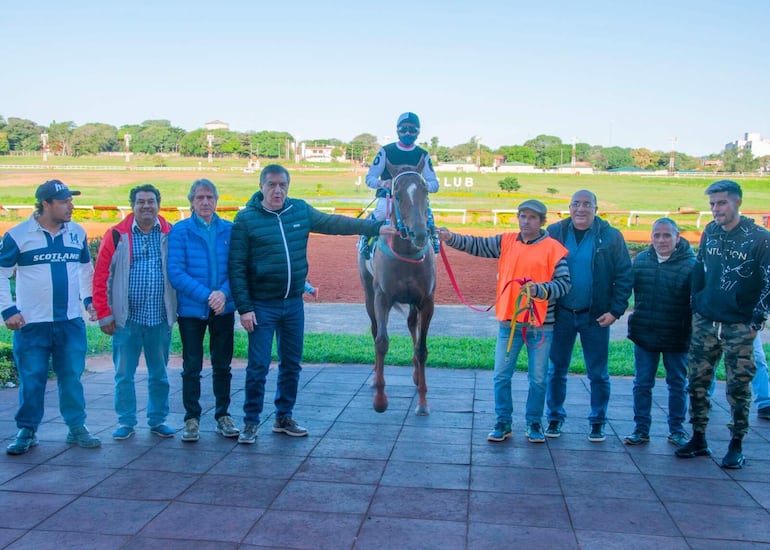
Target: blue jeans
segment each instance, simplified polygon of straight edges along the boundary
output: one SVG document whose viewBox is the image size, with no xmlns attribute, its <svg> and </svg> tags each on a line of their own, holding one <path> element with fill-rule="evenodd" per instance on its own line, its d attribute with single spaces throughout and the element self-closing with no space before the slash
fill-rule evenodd
<svg viewBox="0 0 770 550">
<path fill-rule="evenodd" d="M 541 423 L 545 401 L 546 389 L 546 376 L 549 352 L 553 335 L 552 325 L 534 330 L 528 326 L 526 340 L 522 336 L 523 324 L 516 324 L 511 349 L 506 361 L 506 351 L 511 332 L 511 321 L 500 322 L 496 346 L 494 372 L 493 378 L 496 420 L 499 423 L 511 424 L 513 410 L 511 382 L 518 356 L 522 348 L 526 345 L 528 358 L 528 376 L 529 386 L 525 416 L 527 424 Z"/>
<path fill-rule="evenodd" d="M 591 392 L 591 411 L 588 418 L 590 424 L 605 424 L 611 387 L 608 369 L 609 327 L 602 327 L 587 313 L 575 313 L 562 308 L 558 308 L 550 355 L 551 362 L 548 374 L 548 390 L 547 395 L 548 421 L 563 421 L 567 418 L 564 403 L 566 399 L 567 376 L 577 335 L 579 334 Z"/>
<path fill-rule="evenodd" d="M 304 325 L 304 307 L 302 297 L 296 298 L 256 301 L 253 306 L 257 324 L 253 332 L 249 334 L 249 344 L 245 386 L 244 413 L 244 422 L 250 424 L 258 424 L 263 409 L 266 377 L 270 366 L 273 338 L 277 339 L 278 363 L 277 387 L 275 396 L 276 418 L 291 416 L 297 396 L 303 349 Z"/>
<path fill-rule="evenodd" d="M 683 423 L 686 417 L 687 405 L 686 383 L 687 377 L 687 352 L 676 353 L 670 352 L 649 351 L 635 344 L 634 348 L 635 362 L 635 375 L 633 387 L 634 413 L 634 420 L 638 431 L 648 434 L 651 425 L 652 390 L 655 384 L 657 370 L 661 354 L 666 374 L 666 381 L 668 388 L 668 417 L 669 433 L 684 432 Z"/>
<path fill-rule="evenodd" d="M 169 413 L 169 386 L 167 370 L 171 337 L 171 329 L 166 322 L 153 326 L 144 326 L 127 320 L 126 327 L 117 327 L 112 339 L 113 359 L 115 370 L 115 408 L 120 425 L 133 426 L 137 425 L 137 405 L 134 379 L 140 356 L 143 350 L 148 373 L 148 389 L 147 412 L 148 425 L 153 427 L 164 423 Z"/>
<path fill-rule="evenodd" d="M 202 412 L 200 403 L 201 387 L 200 382 L 203 363 L 203 344 L 206 331 L 209 330 L 209 349 L 212 367 L 212 381 L 215 400 L 215 419 L 229 415 L 231 380 L 231 364 L 233 353 L 234 329 L 234 313 L 215 315 L 211 310 L 209 317 L 205 319 L 182 317 L 177 318 L 182 345 L 183 364 L 182 381 L 182 395 L 185 412 L 185 421 L 191 418 L 200 419 Z"/>
<path fill-rule="evenodd" d="M 49 360 L 57 379 L 60 411 L 63 419 L 69 428 L 85 425 L 86 418 L 84 393 L 80 378 L 85 368 L 85 360 L 87 348 L 85 326 L 81 318 L 66 321 L 30 323 L 13 333 L 13 352 L 19 376 L 19 406 L 15 419 L 18 428 L 28 428 L 36 431 L 44 415 L 44 400 L 49 368 Z"/>
</svg>

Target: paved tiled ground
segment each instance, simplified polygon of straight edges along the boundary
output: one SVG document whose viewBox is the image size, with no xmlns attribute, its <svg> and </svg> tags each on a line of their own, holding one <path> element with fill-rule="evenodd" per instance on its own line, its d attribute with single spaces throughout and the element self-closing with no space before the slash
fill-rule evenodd
<svg viewBox="0 0 770 550">
<path fill-rule="evenodd" d="M 491 371 L 429 370 L 430 417 L 414 416 L 416 400 L 410 368 L 386 368 L 390 408 L 382 415 L 371 410 L 370 366 L 308 366 L 304 369 L 295 417 L 310 430 L 310 437 L 297 439 L 271 433 L 272 415 L 264 418 L 256 445 L 243 446 L 214 434 L 210 369 L 204 369 L 202 437 L 197 444 L 153 437 L 144 425 L 132 439 L 118 443 L 109 437 L 117 422 L 112 407 L 113 383 L 109 358 L 94 358 L 84 379 L 90 429 L 102 437 L 102 449 L 86 450 L 64 444 L 66 429 L 58 412 L 55 382 L 49 383 L 45 419 L 39 430 L 40 445 L 21 457 L 0 456 L 0 547 L 19 548 L 300 548 L 361 549 L 622 548 L 749 548 L 770 546 L 770 422 L 755 420 L 745 443 L 747 467 L 733 472 L 717 466 L 727 447 L 727 411 L 723 384 L 718 389 L 709 437 L 716 458 L 676 459 L 666 439 L 664 384 L 657 383 L 651 444 L 641 447 L 623 446 L 622 436 L 632 431 L 631 379 L 613 379 L 607 442 L 591 443 L 586 440 L 589 397 L 584 377 L 570 378 L 564 436 L 540 445 L 529 444 L 524 438 L 523 407 L 526 397 L 526 375 L 518 372 L 514 378 L 515 438 L 499 444 L 488 443 L 485 437 L 494 420 Z M 432 333 L 494 335 L 494 322 L 449 306 L 438 309 Z M 325 331 L 328 324 L 354 326 L 350 318 L 362 308 L 308 306 L 308 331 Z M 7 445 L 15 431 L 16 390 L 0 390 L 0 443 Z M 182 427 L 180 359 L 174 356 L 170 366 L 172 427 Z M 232 414 L 240 421 L 243 395 L 244 363 L 234 363 Z M 146 376 L 141 370 L 136 381 L 140 405 L 146 403 Z M 274 393 L 276 370 L 270 370 L 268 396 Z"/>
<path fill-rule="evenodd" d="M 64 444 L 65 428 L 58 413 L 55 383 L 49 384 L 45 422 L 39 430 L 41 444 L 23 457 L 0 457 L 0 546 L 12 548 L 253 548 L 528 548 L 742 548 L 770 544 L 770 423 L 756 423 L 744 446 L 749 459 L 744 470 L 724 471 L 711 459 L 677 460 L 665 438 L 665 390 L 657 387 L 652 442 L 645 447 L 625 447 L 620 438 L 631 430 L 631 380 L 614 380 L 607 440 L 601 444 L 587 442 L 585 420 L 589 398 L 583 378 L 570 378 L 565 435 L 540 446 L 525 442 L 523 421 L 516 422 L 514 439 L 491 445 L 484 439 L 493 419 L 491 372 L 432 370 L 428 374 L 431 416 L 417 417 L 410 369 L 390 367 L 386 374 L 391 407 L 384 415 L 372 411 L 369 366 L 309 366 L 304 369 L 296 418 L 310 430 L 310 437 L 297 439 L 271 433 L 272 416 L 265 419 L 255 446 L 239 445 L 214 433 L 210 370 L 204 371 L 202 437 L 197 444 L 153 437 L 145 426 L 129 441 L 113 442 L 112 375 L 108 370 L 85 375 L 90 428 L 103 438 L 102 449 L 86 450 Z M 725 401 L 720 388 L 709 437 L 717 459 L 725 453 L 727 442 Z M 14 390 L 0 391 L 0 432 L 10 441 L 17 396 Z M 172 426 L 182 427 L 180 358 L 172 359 Z M 240 418 L 244 369 L 240 362 L 234 370 L 234 414 Z M 526 376 L 517 372 L 514 381 L 516 412 L 520 418 L 526 394 Z M 141 403 L 146 392 L 143 372 L 137 383 Z M 274 388 L 276 371 L 271 370 L 269 384 Z"/>
</svg>

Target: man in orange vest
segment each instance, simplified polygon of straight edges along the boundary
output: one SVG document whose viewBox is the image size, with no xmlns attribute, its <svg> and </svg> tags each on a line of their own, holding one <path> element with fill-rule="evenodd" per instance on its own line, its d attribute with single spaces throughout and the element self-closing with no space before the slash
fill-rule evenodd
<svg viewBox="0 0 770 550">
<path fill-rule="evenodd" d="M 498 258 L 497 295 L 495 307 L 499 325 L 494 368 L 494 390 L 496 423 L 487 440 L 499 443 L 512 436 L 512 401 L 511 382 L 518 355 L 523 347 L 527 346 L 529 388 L 525 414 L 527 439 L 533 443 L 542 443 L 546 440 L 541 426 L 546 394 L 546 378 L 550 348 L 553 334 L 554 313 L 556 300 L 568 292 L 571 286 L 570 275 L 566 259 L 567 249 L 543 231 L 547 213 L 546 205 L 536 200 L 527 200 L 518 207 L 519 232 L 511 232 L 490 237 L 478 237 L 454 234 L 445 228 L 439 229 L 439 238 L 453 248 L 481 257 Z"/>
</svg>

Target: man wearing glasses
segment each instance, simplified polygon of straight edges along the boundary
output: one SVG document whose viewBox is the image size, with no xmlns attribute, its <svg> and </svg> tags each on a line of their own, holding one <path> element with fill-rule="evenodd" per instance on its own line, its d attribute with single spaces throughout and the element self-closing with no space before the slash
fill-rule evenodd
<svg viewBox="0 0 770 550">
<path fill-rule="evenodd" d="M 548 227 L 549 234 L 568 249 L 567 259 L 572 283 L 571 291 L 559 299 L 550 354 L 551 365 L 549 370 L 547 400 L 549 426 L 544 434 L 548 437 L 559 437 L 566 417 L 564 405 L 566 397 L 567 376 L 576 338 L 579 334 L 591 390 L 590 412 L 588 419 L 590 426 L 589 441 L 600 442 L 605 440 L 604 428 L 610 394 L 610 381 L 608 369 L 609 327 L 626 312 L 633 285 L 632 265 L 625 241 L 621 233 L 596 216 L 597 198 L 590 190 L 579 190 L 573 196 L 569 207 L 570 217 Z"/>
<path fill-rule="evenodd" d="M 377 204 L 372 214 L 372 218 L 379 221 L 385 220 L 387 216 L 387 205 L 386 196 L 391 184 L 391 176 L 386 167 L 387 162 L 393 165 L 417 165 L 424 155 L 426 160 L 422 173 L 430 193 L 438 192 L 439 182 L 432 165 L 429 152 L 414 144 L 420 132 L 420 123 L 419 118 L 415 113 L 405 112 L 398 117 L 397 124 L 398 141 L 382 147 L 376 156 L 370 167 L 366 177 L 366 183 L 369 188 L 376 189 Z M 359 250 L 364 257 L 368 258 L 371 252 L 369 239 L 365 236 L 360 239 Z"/>
</svg>

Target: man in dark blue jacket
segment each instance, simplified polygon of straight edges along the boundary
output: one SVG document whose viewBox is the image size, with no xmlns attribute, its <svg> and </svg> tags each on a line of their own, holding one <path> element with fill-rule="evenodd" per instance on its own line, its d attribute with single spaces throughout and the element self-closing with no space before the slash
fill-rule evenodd
<svg viewBox="0 0 770 550">
<path fill-rule="evenodd" d="M 610 394 L 610 382 L 608 366 L 609 328 L 627 309 L 633 283 L 631 260 L 622 234 L 603 220 L 596 217 L 597 201 L 595 194 L 587 190 L 579 190 L 573 196 L 569 207 L 570 217 L 548 227 L 548 233 L 568 249 L 567 259 L 572 280 L 571 292 L 559 299 L 550 356 L 551 364 L 549 369 L 547 401 L 549 426 L 544 434 L 548 437 L 559 437 L 566 417 L 565 407 L 567 376 L 576 339 L 579 334 L 591 390 L 591 409 L 588 418 L 591 427 L 588 439 L 593 442 L 605 441 L 604 427 Z"/>
<path fill-rule="evenodd" d="M 687 407 L 686 383 L 687 379 L 687 352 L 690 340 L 691 326 L 690 292 L 692 271 L 695 264 L 695 255 L 688 241 L 681 237 L 676 223 L 669 218 L 660 218 L 653 223 L 650 247 L 637 255 L 633 262 L 634 284 L 634 310 L 628 321 L 628 338 L 634 342 L 635 375 L 633 389 L 635 430 L 623 439 L 627 445 L 639 445 L 649 442 L 651 419 L 652 394 L 659 362 L 662 356 L 668 390 L 668 410 L 669 442 L 678 447 L 685 445 L 690 438 L 683 428 Z"/>
<path fill-rule="evenodd" d="M 346 235 L 360 234 L 373 236 L 379 234 L 396 234 L 396 229 L 379 221 L 358 219 L 322 213 L 301 200 L 288 198 L 290 175 L 281 165 L 267 165 L 260 174 L 260 191 L 254 194 L 245 207 L 235 218 L 228 264 L 231 289 L 241 324 L 249 332 L 249 344 L 244 403 L 244 425 L 238 443 L 251 444 L 256 442 L 258 425 L 263 408 L 266 376 L 270 365 L 273 339 L 278 341 L 278 376 L 275 400 L 276 416 L 271 431 L 297 437 L 306 436 L 308 432 L 292 418 L 300 376 L 304 331 L 304 306 L 302 296 L 308 270 L 307 245 L 310 232 Z"/>
<path fill-rule="evenodd" d="M 219 217 L 216 213 L 217 202 L 219 197 L 216 186 L 208 179 L 199 179 L 193 183 L 188 195 L 192 212 L 191 217 L 174 225 L 169 236 L 169 259 L 168 276 L 177 293 L 178 321 L 183 353 L 182 393 L 185 410 L 185 426 L 181 440 L 188 442 L 198 441 L 202 409 L 200 403 L 200 383 L 203 360 L 203 342 L 207 328 L 209 332 L 209 348 L 212 366 L 212 377 L 215 406 L 216 431 L 226 437 L 236 437 L 240 434 L 229 413 L 234 331 L 234 305 L 230 290 L 227 265 L 232 223 Z"/>
</svg>

